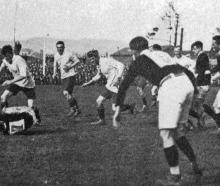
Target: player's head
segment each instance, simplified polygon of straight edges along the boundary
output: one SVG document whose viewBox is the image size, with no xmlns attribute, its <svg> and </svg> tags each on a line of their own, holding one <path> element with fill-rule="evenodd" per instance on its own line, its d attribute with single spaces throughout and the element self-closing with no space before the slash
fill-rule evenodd
<svg viewBox="0 0 220 186">
<path fill-rule="evenodd" d="M 215 51 L 219 51 L 220 49 L 220 35 L 217 35 L 213 37 L 212 40 L 212 47 L 214 50 Z"/>
<path fill-rule="evenodd" d="M 20 52 L 22 47 L 21 43 L 18 41 L 16 41 L 14 45 L 14 53 L 15 55 L 19 55 Z"/>
<path fill-rule="evenodd" d="M 57 51 L 61 56 L 64 52 L 65 46 L 65 45 L 63 41 L 57 41 L 56 45 Z"/>
<path fill-rule="evenodd" d="M 99 58 L 100 58 L 98 50 L 92 50 L 88 52 L 87 53 L 87 57 L 90 63 L 91 62 L 95 62 L 98 66 L 99 62 Z"/>
<path fill-rule="evenodd" d="M 178 58 L 182 57 L 181 56 L 181 50 L 180 46 L 176 46 L 175 48 L 174 46 L 174 56 Z"/>
<path fill-rule="evenodd" d="M 6 45 L 2 47 L 1 53 L 4 57 L 9 63 L 12 63 L 13 54 L 13 50 L 11 45 Z"/>
<path fill-rule="evenodd" d="M 134 52 L 134 58 L 140 54 L 141 52 L 142 51 L 149 48 L 148 46 L 148 42 L 146 38 L 145 40 L 145 38 L 141 36 L 138 36 L 134 38 L 130 41 L 129 45 L 130 49 Z"/>
<path fill-rule="evenodd" d="M 191 49 L 194 55 L 198 55 L 200 51 L 201 52 L 203 49 L 203 43 L 201 41 L 197 41 L 193 43 L 192 42 Z"/>
<path fill-rule="evenodd" d="M 152 45 L 152 50 L 155 51 L 162 51 L 162 49 L 161 45 L 157 44 L 153 44 L 155 45 Z"/>
</svg>

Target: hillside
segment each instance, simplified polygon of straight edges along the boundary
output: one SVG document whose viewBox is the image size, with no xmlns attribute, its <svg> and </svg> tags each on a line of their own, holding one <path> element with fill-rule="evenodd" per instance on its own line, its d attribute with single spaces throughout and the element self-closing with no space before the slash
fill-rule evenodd
<svg viewBox="0 0 220 186">
<path fill-rule="evenodd" d="M 103 54 L 107 52 L 111 54 L 112 53 L 116 51 L 118 47 L 121 48 L 128 46 L 125 43 L 118 41 L 103 39 L 85 39 L 75 40 L 65 39 L 62 41 L 64 41 L 66 45 L 66 49 L 72 52 L 76 52 L 81 54 L 86 52 L 94 48 L 99 50 L 101 54 Z M 55 46 L 56 41 L 61 40 L 59 39 L 52 38 L 34 37 L 36 38 L 31 38 L 26 40 L 22 40 L 20 41 L 22 44 L 23 48 L 29 48 L 35 51 L 39 52 L 43 47 L 44 43 L 44 39 L 45 39 L 46 47 L 46 51 L 49 53 L 54 53 L 56 49 Z M 0 49 L 3 45 L 8 44 L 12 44 L 12 41 L 0 41 Z"/>
</svg>

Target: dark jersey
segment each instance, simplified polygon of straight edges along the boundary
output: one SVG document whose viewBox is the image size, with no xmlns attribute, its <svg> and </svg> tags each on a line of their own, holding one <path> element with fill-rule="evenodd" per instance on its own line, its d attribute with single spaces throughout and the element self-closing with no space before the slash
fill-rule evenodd
<svg viewBox="0 0 220 186">
<path fill-rule="evenodd" d="M 196 79 L 198 87 L 199 86 L 210 85 L 211 79 L 210 68 L 209 63 L 209 59 L 207 54 L 205 53 L 201 53 L 198 57 L 196 63 L 196 72 L 198 75 Z M 209 71 L 209 74 L 206 74 L 207 71 Z"/>
<path fill-rule="evenodd" d="M 189 78 L 194 86 L 195 87 L 196 86 L 195 81 L 194 75 L 190 71 L 183 67 L 177 64 L 161 66 L 156 62 L 152 60 L 152 59 L 145 55 L 141 55 L 131 64 L 119 88 L 118 95 L 117 93 L 116 105 L 121 105 L 124 101 L 126 91 L 135 78 L 136 76 L 141 75 L 153 85 L 159 86 L 162 79 L 166 76 L 172 73 L 175 74 L 181 73 L 185 73 Z"/>
<path fill-rule="evenodd" d="M 210 71 L 213 73 L 215 73 L 220 72 L 220 55 L 217 55 L 217 65 Z"/>
</svg>

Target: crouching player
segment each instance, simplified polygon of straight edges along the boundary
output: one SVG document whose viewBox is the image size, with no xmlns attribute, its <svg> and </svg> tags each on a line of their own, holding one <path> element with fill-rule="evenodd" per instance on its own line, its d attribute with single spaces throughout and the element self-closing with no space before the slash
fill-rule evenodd
<svg viewBox="0 0 220 186">
<path fill-rule="evenodd" d="M 39 113 L 38 113 L 31 108 L 26 106 L 19 106 L 17 107 L 8 107 L 3 110 L 2 111 L 0 114 L 0 128 L 3 132 L 3 134 L 7 134 L 10 135 L 20 133 L 27 130 L 28 129 L 32 126 L 36 124 L 38 124 L 39 118 Z"/>
<path fill-rule="evenodd" d="M 120 111 L 120 106 L 123 102 L 128 88 L 136 76 L 141 75 L 145 77 L 150 83 L 159 87 L 158 93 L 159 109 L 158 121 L 159 121 L 158 125 L 163 143 L 163 146 L 166 159 L 170 168 L 170 174 L 167 179 L 158 180 L 158 183 L 165 185 L 181 185 L 181 174 L 179 166 L 179 156 L 177 147 L 185 154 L 191 163 L 193 171 L 197 175 L 201 175 L 201 171 L 198 167 L 195 154 L 190 144 L 185 135 L 185 124 L 188 119 L 189 109 L 190 109 L 194 93 L 194 89 L 196 88 L 194 75 L 186 69 L 177 64 L 169 65 L 165 61 L 154 58 L 153 53 L 149 56 L 148 45 L 148 41 L 143 37 L 136 37 L 131 40 L 129 45 L 131 50 L 133 50 L 136 56 L 136 60 L 131 65 L 128 71 L 120 85 L 116 100 L 116 110 L 113 119 L 113 125 L 117 127 L 118 125 L 118 119 Z"/>
<path fill-rule="evenodd" d="M 13 54 L 13 50 L 11 45 L 6 45 L 2 48 L 1 52 L 4 58 L 2 63 L 0 67 L 0 72 L 1 72 L 3 68 L 7 68 L 12 74 L 13 75 L 13 79 L 4 81 L 2 85 L 3 86 L 7 87 L 6 89 L 1 96 L 1 108 L 3 111 L 6 107 L 7 109 L 8 102 L 7 102 L 9 98 L 13 95 L 15 95 L 19 92 L 22 91 L 25 95 L 27 98 L 28 107 L 32 108 L 34 110 L 39 114 L 39 112 L 37 108 L 34 104 L 35 98 L 36 98 L 35 91 L 35 82 L 25 60 L 19 55 L 15 54 Z M 21 47 L 20 43 L 16 45 L 15 44 L 15 49 L 20 51 Z M 39 118 L 38 123 L 40 123 L 40 117 L 37 118 Z"/>
<path fill-rule="evenodd" d="M 104 106 L 103 104 L 106 99 L 113 99 L 112 108 L 113 112 L 115 109 L 115 101 L 116 95 L 118 91 L 118 86 L 121 79 L 122 78 L 125 67 L 122 63 L 111 58 L 100 58 L 98 52 L 99 51 L 89 51 L 87 55 L 89 59 L 93 62 L 95 61 L 97 65 L 97 74 L 89 81 L 83 84 L 82 87 L 85 87 L 97 81 L 101 78 L 101 74 L 102 74 L 107 78 L 107 82 L 105 86 L 105 89 L 97 99 L 96 101 L 97 105 L 97 109 L 99 118 L 99 120 L 90 124 L 95 125 L 104 125 L 105 123 L 105 111 Z M 122 106 L 122 111 L 129 110 L 132 114 L 134 111 L 134 105 L 129 105 L 127 104 Z"/>
</svg>

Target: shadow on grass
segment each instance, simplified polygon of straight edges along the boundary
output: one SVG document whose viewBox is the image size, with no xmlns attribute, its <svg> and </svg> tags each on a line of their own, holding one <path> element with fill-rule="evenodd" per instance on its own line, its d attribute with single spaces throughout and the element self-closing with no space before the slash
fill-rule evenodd
<svg viewBox="0 0 220 186">
<path fill-rule="evenodd" d="M 51 129 L 41 129 L 29 130 L 21 132 L 15 135 L 22 135 L 26 136 L 25 135 L 29 136 L 34 135 L 45 135 L 50 134 L 63 133 L 68 131 L 68 129 L 60 128 L 58 128 L 53 130 Z"/>
</svg>

